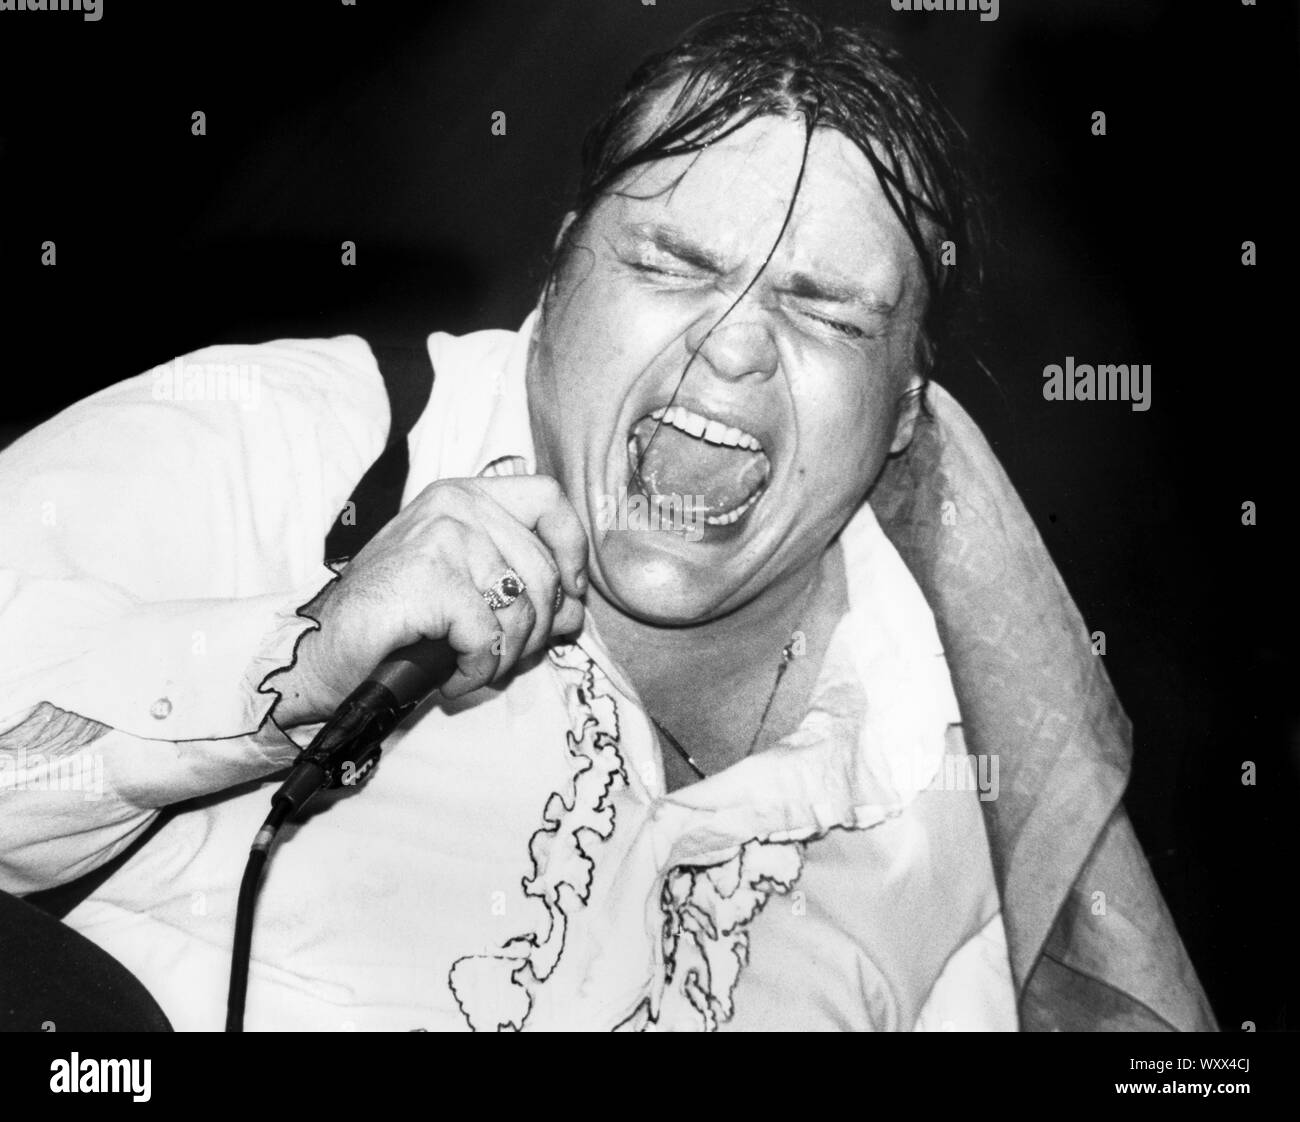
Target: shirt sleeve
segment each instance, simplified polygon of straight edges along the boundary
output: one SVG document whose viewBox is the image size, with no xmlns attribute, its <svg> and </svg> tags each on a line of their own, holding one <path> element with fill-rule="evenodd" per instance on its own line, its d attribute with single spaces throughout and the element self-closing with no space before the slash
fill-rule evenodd
<svg viewBox="0 0 1300 1122">
<path fill-rule="evenodd" d="M 202 350 L 111 387 L 63 412 L 0 453 L 0 816 L 0 886 L 23 892 L 70 879 L 106 860 L 132 840 L 162 806 L 264 775 L 290 760 L 298 747 L 268 716 L 276 700 L 273 675 L 292 664 L 297 643 L 316 624 L 297 613 L 335 576 L 322 561 L 324 537 L 358 480 L 383 447 L 389 421 L 386 395 L 372 355 L 362 339 L 345 337 Z M 67 723 L 35 722 L 32 715 L 52 706 L 81 720 L 84 731 L 69 738 Z M 63 739 L 44 741 L 32 731 L 60 727 Z"/>
</svg>

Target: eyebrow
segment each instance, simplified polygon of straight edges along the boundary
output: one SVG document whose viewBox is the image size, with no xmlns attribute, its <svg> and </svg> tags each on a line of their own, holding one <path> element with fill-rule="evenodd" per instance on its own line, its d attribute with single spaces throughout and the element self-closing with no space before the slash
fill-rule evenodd
<svg viewBox="0 0 1300 1122">
<path fill-rule="evenodd" d="M 721 275 L 727 271 L 722 259 L 685 235 L 683 232 L 673 227 L 656 225 L 648 227 L 635 227 L 633 231 L 636 235 L 649 241 L 662 250 L 695 267 Z"/>
<path fill-rule="evenodd" d="M 849 282 L 837 279 L 815 277 L 804 272 L 796 272 L 787 276 L 780 286 L 781 291 L 797 297 L 827 303 L 854 305 L 874 314 L 888 315 L 894 311 L 895 305 L 873 293 Z"/>
<path fill-rule="evenodd" d="M 839 277 L 819 277 L 806 272 L 797 271 L 786 276 L 778 285 L 779 291 L 797 298 L 813 300 L 824 303 L 856 306 L 871 314 L 890 315 L 897 306 L 868 290 Z M 727 272 L 726 264 L 721 257 L 694 241 L 678 228 L 657 225 L 632 227 L 634 235 L 650 242 L 657 248 L 696 268 L 721 276 Z"/>
</svg>

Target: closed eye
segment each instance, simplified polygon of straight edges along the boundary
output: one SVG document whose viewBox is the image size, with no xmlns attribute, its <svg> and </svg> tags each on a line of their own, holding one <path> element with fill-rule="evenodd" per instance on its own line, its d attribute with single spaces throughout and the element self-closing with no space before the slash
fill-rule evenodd
<svg viewBox="0 0 1300 1122">
<path fill-rule="evenodd" d="M 864 330 L 854 325 L 805 311 L 801 314 L 848 338 L 863 338 L 867 335 Z"/>
<path fill-rule="evenodd" d="M 688 272 L 669 269 L 644 261 L 630 261 L 631 267 L 638 271 L 654 275 L 666 276 L 684 279 L 689 279 L 695 275 Z"/>
</svg>

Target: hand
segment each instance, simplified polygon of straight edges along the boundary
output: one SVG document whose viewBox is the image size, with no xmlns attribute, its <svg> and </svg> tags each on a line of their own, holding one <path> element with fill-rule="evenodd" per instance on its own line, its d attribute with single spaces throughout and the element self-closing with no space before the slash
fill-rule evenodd
<svg viewBox="0 0 1300 1122">
<path fill-rule="evenodd" d="M 301 640 L 294 665 L 271 679 L 270 685 L 282 694 L 274 716 L 284 728 L 322 720 L 394 649 L 422 639 L 447 639 L 459 655 L 456 670 L 438 694 L 455 699 L 505 676 L 518 661 L 543 647 L 553 635 L 574 632 L 582 626 L 588 543 L 582 523 L 556 481 L 543 475 L 442 481 L 431 484 L 384 527 L 303 612 L 322 625 Z M 512 567 L 523 580 L 527 590 L 509 607 L 493 612 L 481 595 Z M 557 588 L 564 594 L 557 611 Z"/>
</svg>

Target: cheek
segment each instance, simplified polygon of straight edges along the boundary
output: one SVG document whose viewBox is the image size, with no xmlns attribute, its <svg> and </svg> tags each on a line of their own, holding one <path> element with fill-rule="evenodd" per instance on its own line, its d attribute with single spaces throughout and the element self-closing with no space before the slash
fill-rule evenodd
<svg viewBox="0 0 1300 1122">
<path fill-rule="evenodd" d="M 601 479 L 611 447 L 623 447 L 627 434 L 618 431 L 629 396 L 648 370 L 656 369 L 664 354 L 687 329 L 680 311 L 648 297 L 646 293 L 612 272 L 588 267 L 557 287 L 548 300 L 539 337 L 537 393 L 531 408 L 548 450 L 547 465 L 570 492 L 580 491 Z"/>
<path fill-rule="evenodd" d="M 893 390 L 894 379 L 871 371 L 867 368 L 842 369 L 818 390 L 811 387 L 795 397 L 808 403 L 799 413 L 796 471 L 801 487 L 813 486 L 826 497 L 828 507 L 856 502 L 881 468 L 893 439 L 898 417 L 897 395 Z"/>
<path fill-rule="evenodd" d="M 554 373 L 556 394 L 579 403 L 584 410 L 602 412 L 621 401 L 621 395 L 686 328 L 682 309 L 652 297 L 611 270 L 595 268 L 554 297 L 548 364 Z"/>
</svg>

